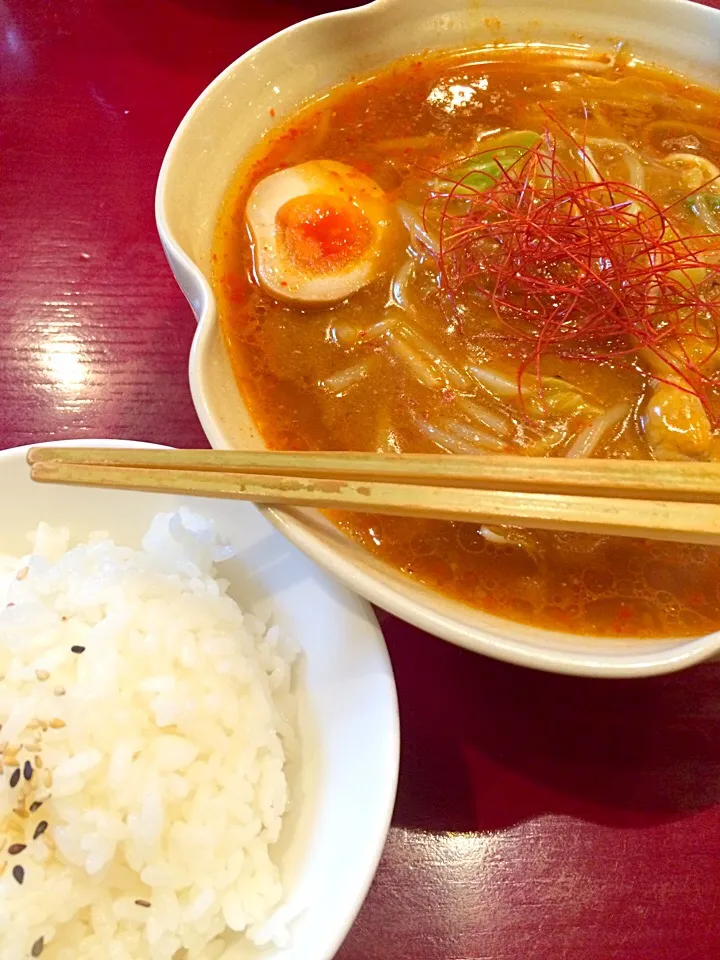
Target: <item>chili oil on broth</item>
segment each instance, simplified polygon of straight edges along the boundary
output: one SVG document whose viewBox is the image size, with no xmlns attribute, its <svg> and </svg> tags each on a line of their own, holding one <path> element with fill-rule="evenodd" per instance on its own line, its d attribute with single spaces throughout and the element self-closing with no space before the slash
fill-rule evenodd
<svg viewBox="0 0 720 960">
<path fill-rule="evenodd" d="M 522 358 L 521 349 L 495 338 L 498 322 L 483 305 L 461 301 L 462 333 L 454 326 L 432 265 L 418 264 L 400 292 L 392 284 L 407 257 L 407 239 L 399 242 L 385 274 L 336 306 L 306 309 L 276 301 L 256 282 L 244 210 L 251 189 L 267 175 L 315 159 L 345 162 L 373 179 L 395 203 L 422 204 L 423 186 L 450 157 L 460 156 L 480 130 L 542 130 L 549 110 L 556 122 L 593 138 L 622 140 L 649 161 L 644 165 L 645 187 L 661 205 L 675 202 L 679 189 L 660 161 L 669 152 L 697 151 L 714 162 L 720 161 L 720 97 L 635 61 L 588 60 L 587 68 L 548 52 L 486 50 L 404 61 L 367 80 L 349 83 L 308 105 L 274 131 L 239 170 L 223 206 L 216 233 L 213 260 L 220 321 L 239 387 L 269 449 L 439 452 L 432 425 L 465 400 L 502 412 L 463 372 L 468 365 L 513 374 Z M 366 548 L 419 581 L 447 595 L 497 615 L 543 627 L 599 636 L 690 636 L 720 628 L 720 550 L 694 546 L 350 514 L 333 514 L 332 520 Z M 595 400 L 606 410 L 626 410 L 593 451 L 593 456 L 651 458 L 640 415 L 651 388 L 650 371 L 639 364 L 547 357 L 543 357 L 541 373 L 555 384 L 581 385 L 590 424 Z M 546 416 L 536 431 L 527 412 L 515 418 L 526 431 L 520 451 L 504 438 L 498 448 L 539 455 L 563 455 L 583 428 L 582 408 L 570 434 L 558 418 L 559 440 Z M 420 382 L 409 353 L 398 348 L 392 333 L 408 321 L 396 301 L 403 300 L 412 312 L 413 345 L 430 343 L 445 365 L 434 384 Z M 602 157 L 609 178 L 627 176 L 621 151 Z M 457 450 L 465 452 L 477 422 L 461 414 L 467 431 L 453 434 Z M 679 220 L 693 215 L 681 206 Z"/>
</svg>

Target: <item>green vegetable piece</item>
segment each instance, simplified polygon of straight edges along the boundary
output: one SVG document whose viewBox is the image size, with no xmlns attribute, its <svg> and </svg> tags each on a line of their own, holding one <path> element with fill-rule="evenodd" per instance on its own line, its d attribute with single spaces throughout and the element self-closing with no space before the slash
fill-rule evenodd
<svg viewBox="0 0 720 960">
<path fill-rule="evenodd" d="M 686 208 L 692 213 L 697 215 L 696 204 L 698 197 L 702 197 L 708 210 L 712 213 L 720 213 L 720 194 L 711 194 L 706 192 L 700 193 L 696 192 L 685 201 Z"/>
<path fill-rule="evenodd" d="M 542 377 L 541 390 L 536 382 L 533 386 L 532 393 L 527 394 L 523 389 L 523 394 L 528 411 L 535 416 L 541 418 L 548 416 L 568 418 L 583 413 L 599 413 L 601 409 L 576 386 L 558 377 Z"/>
<path fill-rule="evenodd" d="M 509 131 L 496 137 L 489 138 L 481 143 L 482 151 L 477 155 L 469 158 L 450 171 L 450 179 L 462 182 L 455 191 L 456 195 L 468 195 L 486 190 L 499 180 L 506 171 L 519 161 L 526 153 L 540 141 L 540 135 L 532 131 Z"/>
</svg>

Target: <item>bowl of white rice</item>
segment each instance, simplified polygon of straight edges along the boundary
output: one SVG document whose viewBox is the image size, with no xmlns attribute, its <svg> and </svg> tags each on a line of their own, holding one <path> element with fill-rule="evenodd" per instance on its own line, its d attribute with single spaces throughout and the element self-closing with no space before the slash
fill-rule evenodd
<svg viewBox="0 0 720 960">
<path fill-rule="evenodd" d="M 7 505 L 0 545 L 0 952 L 1 960 L 219 960 L 331 960 L 366 896 L 382 850 L 395 798 L 399 750 L 397 699 L 386 647 L 370 608 L 315 567 L 247 504 L 118 491 L 35 485 L 29 480 L 25 447 L 0 453 L 0 489 Z M 91 445 L 148 446 L 94 440 Z"/>
</svg>

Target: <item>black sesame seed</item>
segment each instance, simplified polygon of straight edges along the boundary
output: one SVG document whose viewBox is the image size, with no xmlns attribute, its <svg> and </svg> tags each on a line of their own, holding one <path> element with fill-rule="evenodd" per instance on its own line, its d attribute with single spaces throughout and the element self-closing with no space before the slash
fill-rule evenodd
<svg viewBox="0 0 720 960">
<path fill-rule="evenodd" d="M 26 844 L 16 843 L 9 846 L 8 851 L 9 855 L 17 855 L 23 852 L 26 848 Z"/>
<path fill-rule="evenodd" d="M 141 907 L 147 908 L 151 908 L 151 903 L 149 901 L 142 899 L 137 899 L 136 901 L 135 899 L 135 904 Z"/>
<path fill-rule="evenodd" d="M 21 773 L 20 769 L 16 768 L 13 772 L 10 778 L 10 787 L 15 788 L 18 784 L 20 779 Z"/>
<path fill-rule="evenodd" d="M 37 958 L 42 954 L 44 947 L 44 939 L 45 938 L 41 937 L 37 940 L 36 940 L 31 949 L 31 954 L 33 958 Z"/>
<path fill-rule="evenodd" d="M 42 805 L 42 801 L 35 801 L 31 804 L 29 809 L 30 813 L 35 813 Z"/>
<path fill-rule="evenodd" d="M 77 645 L 73 645 L 71 648 L 71 652 L 75 653 L 76 654 L 80 654 L 84 652 L 85 648 L 84 646 Z"/>
<path fill-rule="evenodd" d="M 48 821 L 42 820 L 37 825 L 34 832 L 33 837 L 34 840 L 38 839 L 47 829 L 48 825 Z"/>
<path fill-rule="evenodd" d="M 33 768 L 31 762 L 27 759 L 24 764 L 23 771 L 24 778 L 28 781 L 32 778 L 33 772 Z"/>
<path fill-rule="evenodd" d="M 23 884 L 25 876 L 25 869 L 19 865 L 14 867 L 12 871 L 12 875 L 19 885 Z"/>
</svg>

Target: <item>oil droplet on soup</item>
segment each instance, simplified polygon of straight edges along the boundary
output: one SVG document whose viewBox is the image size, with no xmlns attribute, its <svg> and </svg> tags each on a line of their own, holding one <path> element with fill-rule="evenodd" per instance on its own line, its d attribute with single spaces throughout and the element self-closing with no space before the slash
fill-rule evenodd
<svg viewBox="0 0 720 960">
<path fill-rule="evenodd" d="M 401 61 L 369 79 L 341 86 L 273 131 L 236 173 L 219 218 L 214 245 L 214 282 L 223 332 L 240 387 L 268 447 L 283 449 L 468 453 L 509 452 L 537 456 L 712 460 L 718 458 L 720 259 L 712 250 L 720 228 L 720 96 L 625 55 L 492 48 L 478 53 Z M 720 628 L 720 550 L 695 546 L 407 519 L 334 514 L 332 520 L 374 554 L 437 591 L 501 616 L 549 628 L 604 636 L 688 636 Z"/>
</svg>

